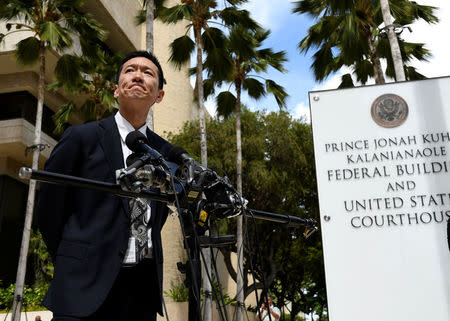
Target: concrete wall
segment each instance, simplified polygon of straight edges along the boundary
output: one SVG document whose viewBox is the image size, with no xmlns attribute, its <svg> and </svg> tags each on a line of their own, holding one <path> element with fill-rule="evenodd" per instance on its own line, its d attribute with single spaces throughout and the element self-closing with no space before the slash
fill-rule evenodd
<svg viewBox="0 0 450 321">
<path fill-rule="evenodd" d="M 186 21 L 182 21 L 177 24 L 163 24 L 159 21 L 155 21 L 154 26 L 154 53 L 159 59 L 162 65 L 167 83 L 164 88 L 165 92 L 164 100 L 159 104 L 153 105 L 154 119 L 154 128 L 157 133 L 162 133 L 165 131 L 178 131 L 182 126 L 185 121 L 199 118 L 197 108 L 193 101 L 193 89 L 190 84 L 187 72 L 189 65 L 183 66 L 182 70 L 177 70 L 169 61 L 170 54 L 169 45 L 173 40 L 185 34 L 186 30 Z M 172 0 L 168 2 L 167 6 L 174 5 L 178 1 Z"/>
</svg>

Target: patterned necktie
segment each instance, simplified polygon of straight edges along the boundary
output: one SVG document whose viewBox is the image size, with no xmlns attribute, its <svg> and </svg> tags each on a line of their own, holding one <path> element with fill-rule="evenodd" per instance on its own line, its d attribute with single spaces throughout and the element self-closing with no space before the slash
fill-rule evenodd
<svg viewBox="0 0 450 321">
<path fill-rule="evenodd" d="M 132 266 L 138 264 L 143 258 L 148 257 L 149 252 L 148 241 L 148 229 L 150 228 L 150 224 L 149 219 L 146 214 L 147 210 L 147 203 L 145 199 L 140 198 L 130 199 L 131 217 L 130 235 L 129 242 L 127 252 L 123 261 L 123 265 L 128 266 Z"/>
</svg>

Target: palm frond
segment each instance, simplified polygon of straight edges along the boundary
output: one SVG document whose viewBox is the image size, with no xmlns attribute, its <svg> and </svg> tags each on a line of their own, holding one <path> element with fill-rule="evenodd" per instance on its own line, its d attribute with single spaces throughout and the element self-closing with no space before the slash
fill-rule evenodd
<svg viewBox="0 0 450 321">
<path fill-rule="evenodd" d="M 56 79 L 62 84 L 63 84 L 65 88 L 72 91 L 76 89 L 80 84 L 82 80 L 82 77 L 80 73 L 80 59 L 74 55 L 66 54 L 61 56 L 57 63 L 54 71 Z"/>
<path fill-rule="evenodd" d="M 326 78 L 331 72 L 335 71 L 334 60 L 333 54 L 331 49 L 328 45 L 324 45 L 313 55 L 314 59 L 313 63 L 311 67 L 314 72 L 315 78 L 320 81 Z"/>
<path fill-rule="evenodd" d="M 216 48 L 209 51 L 205 59 L 204 63 L 204 67 L 207 71 L 208 77 L 212 78 L 216 80 L 220 80 L 229 78 L 230 74 L 233 70 L 233 65 L 228 55 L 227 51 L 220 48 Z"/>
<path fill-rule="evenodd" d="M 220 11 L 218 15 L 223 21 L 225 25 L 230 26 L 238 26 L 238 25 L 250 30 L 256 30 L 260 28 L 259 24 L 250 17 L 250 13 L 246 10 L 240 10 L 233 6 L 230 6 Z"/>
<path fill-rule="evenodd" d="M 52 48 L 56 48 L 60 50 L 68 47 L 72 45 L 72 41 L 69 31 L 58 24 L 51 21 L 43 22 L 40 36 L 41 40 L 48 42 Z"/>
<path fill-rule="evenodd" d="M 421 61 L 428 61 L 428 58 L 432 57 L 431 56 L 431 54 L 429 50 L 425 48 L 425 44 L 421 43 L 411 43 L 403 41 L 399 38 L 399 45 L 402 52 L 403 53 L 402 57 L 404 62 L 407 62 L 414 58 Z"/>
<path fill-rule="evenodd" d="M 257 80 L 253 78 L 246 78 L 243 82 L 243 89 L 244 89 L 248 92 L 249 96 L 255 99 L 258 99 L 265 96 L 266 94 L 265 87 L 264 89 L 264 84 Z"/>
<path fill-rule="evenodd" d="M 138 26 L 146 22 L 146 18 L 147 10 L 145 9 L 141 9 L 143 10 L 138 10 L 138 12 L 134 18 L 134 24 Z"/>
<path fill-rule="evenodd" d="M 63 104 L 52 117 L 54 122 L 56 126 L 54 132 L 56 134 L 62 134 L 65 128 L 65 126 L 69 121 L 69 119 L 71 115 L 76 108 L 76 106 L 74 102 L 70 101 L 70 102 Z"/>
<path fill-rule="evenodd" d="M 15 1 L 5 0 L 0 0 L 0 20 L 6 20 L 6 21 L 15 19 L 21 16 L 25 18 L 30 18 L 29 8 L 32 8 L 34 5 L 34 1 L 30 0 Z"/>
<path fill-rule="evenodd" d="M 286 56 L 286 52 L 284 51 L 273 52 L 272 49 L 266 49 L 258 51 L 258 56 L 259 56 L 263 59 L 272 67 L 281 72 L 286 72 L 286 70 L 283 65 L 287 60 Z"/>
<path fill-rule="evenodd" d="M 232 115 L 235 110 L 236 106 L 236 102 L 237 100 L 235 96 L 230 92 L 228 91 L 224 91 L 219 94 L 216 98 L 217 108 L 217 112 L 219 116 L 222 116 L 226 118 Z"/>
<path fill-rule="evenodd" d="M 228 45 L 230 52 L 235 53 L 242 60 L 250 59 L 256 55 L 255 49 L 255 45 L 254 40 L 249 32 L 248 32 L 243 28 L 238 28 L 234 27 L 231 31 L 229 35 L 229 40 Z"/>
<path fill-rule="evenodd" d="M 416 68 L 415 68 L 411 66 L 407 66 L 406 68 L 405 66 L 405 73 L 406 79 L 411 80 L 421 80 L 426 79 L 428 78 L 424 75 L 418 72 L 417 72 Z"/>
<path fill-rule="evenodd" d="M 341 76 L 341 82 L 339 86 L 338 87 L 339 89 L 348 88 L 353 88 L 354 86 L 353 80 L 351 76 L 352 75 L 348 73 Z"/>
<path fill-rule="evenodd" d="M 322 0 L 303 0 L 299 1 L 293 1 L 294 7 L 292 10 L 293 13 L 303 14 L 307 14 L 315 18 L 321 15 L 322 13 L 326 8 L 326 2 Z"/>
<path fill-rule="evenodd" d="M 204 81 L 203 79 L 203 83 L 204 99 L 206 100 L 207 98 L 215 93 L 216 82 L 211 79 L 205 79 Z"/>
<path fill-rule="evenodd" d="M 206 52 L 213 50 L 217 48 L 223 48 L 225 44 L 225 36 L 222 30 L 215 28 L 211 27 L 207 27 L 202 34 L 202 38 L 203 48 Z"/>
<path fill-rule="evenodd" d="M 39 50 L 40 42 L 37 38 L 33 37 L 29 37 L 24 39 L 17 43 L 16 47 L 17 49 L 15 55 L 18 62 L 23 65 L 33 65 L 38 61 L 39 57 Z"/>
<path fill-rule="evenodd" d="M 279 107 L 282 108 L 286 106 L 286 99 L 288 95 L 283 87 L 272 80 L 268 79 L 267 81 L 266 79 L 266 90 L 270 93 L 272 93 Z"/>
<path fill-rule="evenodd" d="M 174 40 L 170 45 L 171 55 L 169 61 L 173 63 L 179 70 L 183 64 L 188 62 L 190 57 L 191 52 L 195 49 L 195 43 L 189 36 L 185 35 Z"/>
<path fill-rule="evenodd" d="M 176 23 L 181 20 L 184 19 L 190 20 L 190 18 L 194 15 L 194 11 L 192 7 L 188 5 L 176 5 L 172 7 L 162 9 L 161 14 L 160 12 L 159 19 L 161 20 L 165 23 Z"/>
<path fill-rule="evenodd" d="M 374 75 L 374 71 L 372 63 L 368 60 L 361 60 L 356 62 L 354 65 L 354 71 L 357 77 L 357 81 L 361 82 L 363 85 L 367 83 L 369 77 L 373 77 Z"/>
</svg>

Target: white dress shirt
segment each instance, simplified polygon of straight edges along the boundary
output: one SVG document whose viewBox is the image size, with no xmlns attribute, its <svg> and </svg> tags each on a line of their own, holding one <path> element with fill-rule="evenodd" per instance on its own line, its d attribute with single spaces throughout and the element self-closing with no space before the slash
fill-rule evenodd
<svg viewBox="0 0 450 321">
<path fill-rule="evenodd" d="M 132 152 L 128 147 L 125 142 L 127 135 L 131 132 L 135 131 L 134 127 L 118 112 L 115 115 L 115 119 L 121 139 L 121 143 L 123 154 L 124 164 L 126 168 L 126 160 L 128 156 L 132 154 Z M 152 258 L 152 246 L 151 231 L 151 227 L 147 230 L 148 236 L 148 242 L 149 252 L 148 257 Z M 147 220 L 150 221 L 151 213 L 151 207 L 147 201 L 147 210 L 146 212 Z M 147 137 L 146 131 L 148 126 L 144 125 L 137 130 Z"/>
</svg>

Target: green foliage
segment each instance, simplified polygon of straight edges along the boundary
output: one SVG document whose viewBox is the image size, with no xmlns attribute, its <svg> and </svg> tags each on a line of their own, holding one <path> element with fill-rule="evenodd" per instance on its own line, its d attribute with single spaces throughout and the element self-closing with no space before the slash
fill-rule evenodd
<svg viewBox="0 0 450 321">
<path fill-rule="evenodd" d="M 371 0 L 342 0 L 338 1 L 332 0 L 302 0 L 294 2 L 293 13 L 306 14 L 315 18 L 315 24 L 309 28 L 307 36 L 302 39 L 298 45 L 300 52 L 305 53 L 312 49 L 317 49 L 313 56 L 313 62 L 311 66 L 316 80 L 321 81 L 344 66 L 350 66 L 358 81 L 365 85 L 369 78 L 375 77 L 378 73 L 376 65 L 379 64 L 380 59 L 386 59 L 387 63 L 385 74 L 393 79 L 395 76 L 389 43 L 385 33 L 380 31 L 379 27 L 383 22 L 379 1 Z M 394 24 L 409 25 L 421 19 L 428 23 L 435 23 L 439 21 L 435 15 L 436 7 L 421 5 L 414 1 L 404 0 L 389 0 L 392 15 L 394 19 Z M 415 59 L 420 60 L 425 60 L 430 56 L 430 52 L 420 43 L 409 43 L 405 41 L 398 35 L 399 44 L 402 56 L 407 79 L 419 79 L 424 77 L 408 64 Z M 339 88 L 354 86 L 346 76 Z"/>
<path fill-rule="evenodd" d="M 210 26 L 211 23 L 217 23 L 217 20 L 228 26 L 234 26 L 238 25 L 243 26 L 252 30 L 258 28 L 257 23 L 250 18 L 248 11 L 238 9 L 237 5 L 248 1 L 227 1 L 228 5 L 220 11 L 216 0 L 209 0 L 205 1 L 195 0 L 193 1 L 186 1 L 180 4 L 167 8 L 161 5 L 158 9 L 158 18 L 165 23 L 175 23 L 185 19 L 186 23 L 186 35 L 180 37 L 176 39 L 170 44 L 171 52 L 170 60 L 178 69 L 183 64 L 187 62 L 191 54 L 197 47 L 201 48 L 206 55 L 205 65 L 209 67 L 211 73 L 218 74 L 222 77 L 230 67 L 223 58 L 224 54 L 221 49 L 224 48 L 225 38 L 223 31 L 219 29 Z M 194 30 L 195 42 L 189 39 L 187 35 L 191 28 Z"/>
<path fill-rule="evenodd" d="M 36 63 L 39 57 L 39 40 L 34 37 L 28 37 L 18 42 L 17 46 L 17 50 L 15 55 L 19 63 L 23 65 L 32 65 Z"/>
<path fill-rule="evenodd" d="M 25 311 L 44 310 L 45 309 L 41 304 L 48 289 L 49 285 L 48 283 L 43 283 L 45 284 L 36 285 L 32 287 L 25 285 L 23 295 L 23 307 Z M 15 284 L 12 284 L 5 288 L 0 288 L 0 310 L 7 311 L 11 309 L 13 302 L 14 296 Z"/>
<path fill-rule="evenodd" d="M 224 52 L 220 57 L 216 57 L 215 64 L 208 64 L 208 58 L 205 63 L 205 67 L 208 72 L 209 80 L 219 85 L 225 82 L 232 84 L 237 94 L 240 93 L 242 89 L 246 90 L 251 98 L 258 99 L 269 93 L 273 95 L 277 103 L 280 108 L 285 107 L 285 101 L 288 96 L 283 87 L 272 80 L 263 78 L 261 74 L 267 73 L 270 67 L 282 72 L 284 72 L 283 64 L 287 61 L 285 51 L 273 52 L 272 48 L 262 48 L 263 41 L 269 36 L 270 32 L 260 28 L 253 31 L 246 29 L 241 26 L 231 28 L 229 36 L 226 40 L 224 49 L 219 52 Z M 233 113 L 240 104 L 234 94 L 229 91 L 224 91 L 216 97 L 219 115 L 227 117 Z M 212 68 L 209 65 L 221 65 L 224 71 L 218 71 L 216 67 Z M 205 97 L 214 92 L 210 90 L 206 90 Z M 256 79 L 256 77 L 265 79 L 263 83 Z"/>
<path fill-rule="evenodd" d="M 182 65 L 188 62 L 190 57 L 190 53 L 194 50 L 195 44 L 189 36 L 185 35 L 174 40 L 170 45 L 171 51 L 171 55 L 169 59 L 179 70 Z"/>
<path fill-rule="evenodd" d="M 32 64 L 36 62 L 38 57 L 39 47 L 50 48 L 59 52 L 71 47 L 73 43 L 72 38 L 73 34 L 79 35 L 83 53 L 92 55 L 91 48 L 96 48 L 95 43 L 105 38 L 105 32 L 101 29 L 100 24 L 96 21 L 88 14 L 82 12 L 83 1 L 63 1 L 59 0 L 37 1 L 9 0 L 0 0 L 0 19 L 7 22 L 7 32 L 2 38 L 16 32 L 29 31 L 34 35 L 21 41 L 17 45 L 16 57 L 19 63 L 26 64 Z M 89 47 L 83 44 L 89 43 Z"/>
<path fill-rule="evenodd" d="M 260 210 L 319 220 L 312 137 L 310 125 L 292 119 L 288 113 L 281 111 L 277 113 L 251 112 L 243 107 L 242 114 L 242 152 L 243 174 L 243 195 L 249 202 L 248 207 Z M 252 291 L 251 286 L 256 284 L 260 286 L 263 272 L 270 288 L 276 299 L 277 305 L 281 306 L 290 299 L 298 309 L 321 311 L 326 311 L 325 283 L 320 233 L 314 234 L 306 240 L 302 236 L 302 230 L 287 230 L 284 226 L 262 221 L 254 221 L 248 214 L 246 226 L 251 247 L 247 244 L 244 250 L 244 276 L 248 275 L 250 268 L 250 257 L 255 268 L 257 281 L 253 283 L 245 277 L 244 291 L 246 296 Z M 207 122 L 209 136 L 208 149 L 209 166 L 223 176 L 227 175 L 232 182 L 236 181 L 236 160 L 235 116 L 224 119 L 212 119 Z M 198 130 L 198 123 L 193 122 L 184 124 L 182 132 L 176 135 L 169 134 L 170 140 L 176 145 L 183 146 L 194 158 L 199 159 L 200 153 Z M 236 228 L 236 221 L 232 219 L 214 221 L 221 233 L 234 235 Z M 257 253 L 264 253 L 261 264 Z"/>
<path fill-rule="evenodd" d="M 86 99 L 77 105 L 72 101 L 63 104 L 55 114 L 53 118 L 56 125 L 55 132 L 62 133 L 65 127 L 69 122 L 71 116 L 76 115 L 87 121 L 99 120 L 108 116 L 114 113 L 116 109 L 117 101 L 114 97 L 114 89 L 116 72 L 123 57 L 119 54 L 115 54 L 99 53 L 99 60 L 93 60 L 84 56 L 64 55 L 60 58 L 55 69 L 55 74 L 58 80 L 50 86 L 50 90 L 57 90 L 62 89 L 74 94 L 86 97 Z"/>
<path fill-rule="evenodd" d="M 216 280 L 213 279 L 212 286 L 212 292 L 213 290 L 212 299 L 215 301 L 219 300 L 220 304 L 221 302 L 221 298 L 220 294 L 221 292 L 221 288 Z M 226 306 L 227 305 L 236 305 L 237 301 L 234 299 L 230 297 L 228 293 L 223 293 L 223 291 L 222 290 L 223 300 Z M 201 300 L 203 300 L 204 295 L 202 290 L 201 295 Z"/>
<path fill-rule="evenodd" d="M 189 292 L 188 288 L 182 283 L 178 284 L 171 283 L 171 288 L 168 292 L 164 290 L 164 294 L 169 297 L 175 302 L 187 302 L 189 298 Z"/>
<path fill-rule="evenodd" d="M 15 56 L 19 63 L 25 65 L 31 65 L 36 63 L 40 57 L 45 57 L 46 50 L 55 50 L 62 56 L 57 62 L 54 72 L 57 81 L 48 87 L 52 89 L 65 89 L 74 94 L 86 94 L 94 107 L 88 102 L 74 108 L 74 104 L 70 102 L 63 106 L 61 111 L 55 115 L 57 132 L 61 132 L 71 113 L 76 111 L 84 115 L 85 120 L 99 119 L 112 113 L 112 108 L 115 102 L 112 96 L 112 85 L 106 79 L 111 79 L 109 68 L 116 67 L 106 55 L 101 43 L 105 39 L 106 33 L 92 16 L 84 11 L 84 0 L 48 0 L 44 1 L 16 0 L 0 0 L 0 20 L 7 22 L 7 34 L 0 34 L 0 43 L 7 36 L 14 33 L 25 31 L 29 32 L 33 35 L 22 40 L 17 43 Z M 74 37 L 78 37 L 82 52 L 81 57 L 65 53 L 72 47 Z M 45 58 L 41 60 L 40 71 L 45 73 Z"/>
<path fill-rule="evenodd" d="M 54 270 L 52 262 L 46 246 L 42 238 L 41 233 L 37 230 L 31 230 L 30 242 L 29 247 L 29 254 L 34 263 L 35 272 L 34 270 L 35 284 L 40 284 L 49 283 L 53 277 L 53 270 Z"/>
</svg>

